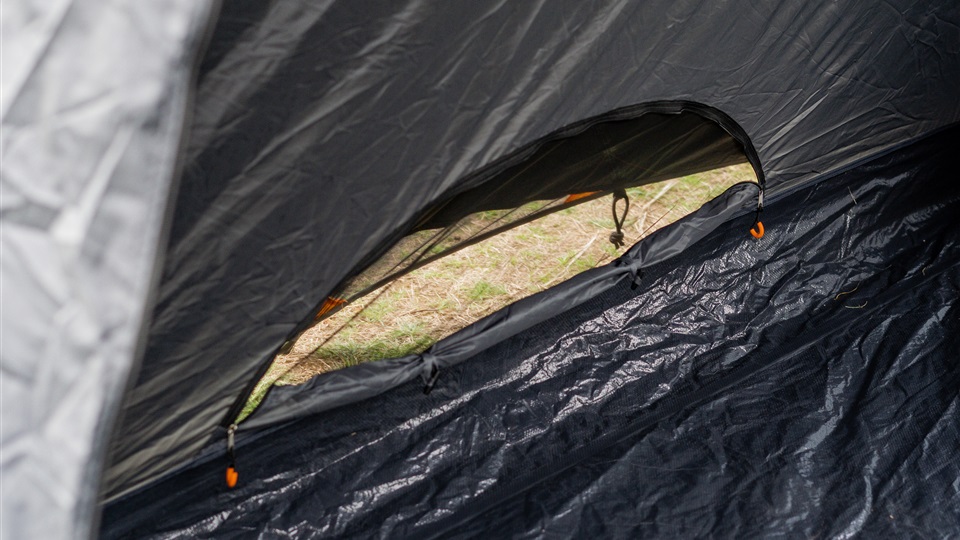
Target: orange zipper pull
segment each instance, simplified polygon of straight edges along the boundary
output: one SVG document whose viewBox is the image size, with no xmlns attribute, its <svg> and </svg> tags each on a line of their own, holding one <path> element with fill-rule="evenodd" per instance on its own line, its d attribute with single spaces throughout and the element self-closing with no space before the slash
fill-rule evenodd
<svg viewBox="0 0 960 540">
<path fill-rule="evenodd" d="M 238 474 L 236 470 L 232 466 L 228 466 L 226 472 L 226 482 L 228 487 L 232 488 L 236 486 L 238 479 Z"/>
<path fill-rule="evenodd" d="M 225 478 L 228 487 L 232 488 L 236 486 L 238 479 L 238 474 L 236 467 L 234 449 L 234 436 L 237 428 L 237 424 L 233 424 L 228 428 L 227 437 L 227 447 L 228 465 Z"/>
<path fill-rule="evenodd" d="M 764 198 L 764 187 L 760 186 L 758 197 L 758 202 L 754 226 L 749 231 L 752 236 L 757 239 L 761 239 L 765 233 L 764 226 L 760 219 L 760 215 L 763 210 Z"/>
</svg>

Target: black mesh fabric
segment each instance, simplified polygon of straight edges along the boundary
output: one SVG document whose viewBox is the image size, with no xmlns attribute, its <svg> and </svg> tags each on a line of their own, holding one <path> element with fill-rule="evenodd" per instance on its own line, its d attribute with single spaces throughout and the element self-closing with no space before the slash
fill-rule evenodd
<svg viewBox="0 0 960 540">
<path fill-rule="evenodd" d="M 648 269 L 638 291 L 626 283 L 444 371 L 430 396 L 412 383 L 352 405 L 250 434 L 237 448 L 240 484 L 234 491 L 223 486 L 224 458 L 215 449 L 181 473 L 106 508 L 104 536 L 112 538 L 156 535 L 318 537 L 328 536 L 489 537 L 575 536 L 580 537 L 951 537 L 960 524 L 960 465 L 955 456 L 960 435 L 960 245 L 960 189 L 953 164 L 960 131 L 955 128 L 769 203 L 762 217 L 768 234 L 758 241 L 746 234 L 754 216 L 734 219 L 679 256 Z"/>
</svg>

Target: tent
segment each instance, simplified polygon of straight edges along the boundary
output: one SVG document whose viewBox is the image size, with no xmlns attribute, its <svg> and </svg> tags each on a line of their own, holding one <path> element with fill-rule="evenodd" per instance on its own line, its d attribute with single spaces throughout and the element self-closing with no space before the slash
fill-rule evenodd
<svg viewBox="0 0 960 540">
<path fill-rule="evenodd" d="M 914 0 L 774 3 L 669 1 L 439 2 L 140 2 L 128 5 L 76 0 L 69 2 L 22 1 L 4 10 L 2 109 L 2 536 L 11 538 L 259 536 L 266 537 L 375 536 L 951 537 L 960 534 L 960 304 L 960 190 L 952 164 L 960 139 L 960 7 Z M 614 190 L 739 161 L 753 164 L 759 182 L 738 184 L 684 219 L 625 249 L 616 261 L 526 298 L 440 341 L 423 354 L 365 364 L 319 376 L 303 386 L 276 388 L 249 419 L 232 428 L 239 408 L 277 351 L 309 324 L 330 296 L 346 290 L 405 238 L 468 218 L 473 212 L 573 193 Z M 233 489 L 223 479 L 228 464 L 240 474 Z"/>
</svg>

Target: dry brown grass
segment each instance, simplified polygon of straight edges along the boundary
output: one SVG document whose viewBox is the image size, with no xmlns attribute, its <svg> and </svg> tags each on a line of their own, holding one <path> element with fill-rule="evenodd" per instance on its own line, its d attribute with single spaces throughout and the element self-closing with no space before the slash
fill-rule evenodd
<svg viewBox="0 0 960 540">
<path fill-rule="evenodd" d="M 607 239 L 613 228 L 610 197 L 603 197 L 544 217 L 452 254 L 400 278 L 326 319 L 304 333 L 287 355 L 279 355 L 251 398 L 250 411 L 271 384 L 300 384 L 318 374 L 362 362 L 420 352 L 436 341 L 517 300 L 547 288 L 585 270 L 609 262 L 620 254 Z M 627 247 L 657 229 L 675 221 L 738 182 L 756 180 L 750 165 L 737 165 L 627 191 L 632 205 L 623 229 Z"/>
</svg>

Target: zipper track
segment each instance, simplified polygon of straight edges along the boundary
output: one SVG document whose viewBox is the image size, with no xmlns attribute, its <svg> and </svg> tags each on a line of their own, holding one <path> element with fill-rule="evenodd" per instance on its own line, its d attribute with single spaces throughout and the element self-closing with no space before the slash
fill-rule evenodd
<svg viewBox="0 0 960 540">
<path fill-rule="evenodd" d="M 746 132 L 733 118 L 716 108 L 697 102 L 681 100 L 660 100 L 624 107 L 568 125 L 518 149 L 473 173 L 466 175 L 459 183 L 459 188 L 446 196 L 445 200 L 451 200 L 465 191 L 481 186 L 507 169 L 521 163 L 531 157 L 546 143 L 575 136 L 598 124 L 639 118 L 647 114 L 677 115 L 686 112 L 691 112 L 717 124 L 737 142 L 754 170 L 761 193 L 765 188 L 765 178 L 758 154 Z M 337 291 L 338 286 L 320 296 L 321 300 L 317 303 L 305 319 L 291 330 L 283 341 L 279 343 L 267 360 L 262 362 L 260 367 L 222 419 L 220 426 L 226 428 L 234 423 L 256 386 L 272 365 L 273 360 L 287 341 L 292 339 L 307 328 L 327 297 Z M 397 229 L 404 232 L 393 235 L 389 242 L 382 243 L 385 247 L 356 266 L 360 270 L 352 273 L 341 280 L 341 284 L 357 275 L 376 261 L 410 229 L 423 216 L 417 216 L 412 222 Z"/>
</svg>

